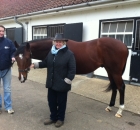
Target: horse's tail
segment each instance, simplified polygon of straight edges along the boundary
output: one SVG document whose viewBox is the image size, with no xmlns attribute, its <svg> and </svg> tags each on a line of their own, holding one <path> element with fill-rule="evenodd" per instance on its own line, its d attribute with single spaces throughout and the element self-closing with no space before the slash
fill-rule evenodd
<svg viewBox="0 0 140 130">
<path fill-rule="evenodd" d="M 103 91 L 108 92 L 112 90 L 117 90 L 117 87 L 115 83 L 114 84 L 110 83 L 106 86 L 108 87 Z"/>
<path fill-rule="evenodd" d="M 105 89 L 105 92 L 108 92 L 112 90 L 111 82 L 110 84 L 109 82 L 107 89 Z"/>
</svg>

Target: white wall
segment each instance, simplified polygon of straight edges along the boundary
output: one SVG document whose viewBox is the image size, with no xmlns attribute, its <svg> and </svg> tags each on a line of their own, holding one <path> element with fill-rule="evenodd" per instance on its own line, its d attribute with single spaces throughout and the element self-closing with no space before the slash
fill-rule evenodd
<svg viewBox="0 0 140 130">
<path fill-rule="evenodd" d="M 28 17 L 24 18 L 19 18 L 18 20 L 23 23 L 25 27 L 25 31 L 27 31 L 26 29 L 27 29 L 25 22 L 29 21 L 28 27 L 28 41 L 31 40 L 32 40 L 32 26 L 41 25 L 55 24 L 62 23 L 74 23 L 83 22 L 83 41 L 85 41 L 98 38 L 99 32 L 99 20 L 104 19 L 124 18 L 131 17 L 135 17 L 139 16 L 140 13 L 139 4 L 134 4 L 136 5 L 119 6 L 108 8 L 110 7 L 103 9 L 93 9 L 89 7 L 89 8 L 78 10 L 72 11 L 65 11 L 54 13 L 42 15 L 37 15 L 39 16 L 33 17 L 33 16 L 29 18 Z M 129 80 L 130 61 L 131 59 L 131 51 L 130 51 L 125 72 L 122 79 Z M 21 26 L 13 21 L 9 22 L 1 22 L 0 20 L 0 24 L 2 24 L 7 28 Z M 104 69 L 100 68 L 94 72 L 96 75 L 107 76 L 106 72 Z"/>
</svg>

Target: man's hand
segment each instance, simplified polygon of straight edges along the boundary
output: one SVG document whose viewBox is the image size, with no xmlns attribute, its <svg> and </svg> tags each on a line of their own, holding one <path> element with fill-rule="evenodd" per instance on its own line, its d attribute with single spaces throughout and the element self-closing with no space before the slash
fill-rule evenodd
<svg viewBox="0 0 140 130">
<path fill-rule="evenodd" d="M 13 56 L 12 61 L 13 64 L 15 62 L 15 58 Z"/>
</svg>

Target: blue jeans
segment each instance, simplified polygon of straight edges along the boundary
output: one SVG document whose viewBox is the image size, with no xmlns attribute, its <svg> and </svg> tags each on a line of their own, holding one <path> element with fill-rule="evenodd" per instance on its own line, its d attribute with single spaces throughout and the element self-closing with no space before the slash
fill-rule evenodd
<svg viewBox="0 0 140 130">
<path fill-rule="evenodd" d="M 8 69 L 0 71 L 0 82 L 1 80 L 3 84 L 4 96 L 4 102 L 5 110 L 13 109 L 12 108 L 11 93 L 11 67 L 8 72 Z M 2 97 L 0 92 L 0 108 L 2 108 Z M 1 86 L 2 86 L 1 82 L 0 85 Z M 6 73 L 7 71 L 7 75 Z"/>
</svg>

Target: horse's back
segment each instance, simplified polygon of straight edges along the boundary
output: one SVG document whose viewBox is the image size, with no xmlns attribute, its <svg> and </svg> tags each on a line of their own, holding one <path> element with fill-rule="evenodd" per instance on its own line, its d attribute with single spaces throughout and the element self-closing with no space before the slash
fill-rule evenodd
<svg viewBox="0 0 140 130">
<path fill-rule="evenodd" d="M 104 43 L 104 45 L 109 47 L 110 48 L 115 48 L 116 46 L 116 49 L 123 50 L 127 50 L 127 48 L 125 44 L 121 41 L 117 39 L 107 37 L 104 37 L 97 39 L 100 44 L 103 45 Z"/>
<path fill-rule="evenodd" d="M 107 37 L 102 37 L 104 38 L 99 38 L 97 41 L 97 46 L 99 46 L 100 50 L 101 48 L 102 53 L 106 53 L 111 56 L 116 55 L 116 57 L 120 57 L 119 56 L 121 57 L 123 55 L 122 59 L 123 58 L 127 58 L 128 54 L 128 50 L 126 45 L 121 41 L 116 39 Z"/>
</svg>

